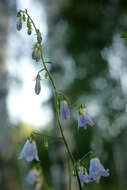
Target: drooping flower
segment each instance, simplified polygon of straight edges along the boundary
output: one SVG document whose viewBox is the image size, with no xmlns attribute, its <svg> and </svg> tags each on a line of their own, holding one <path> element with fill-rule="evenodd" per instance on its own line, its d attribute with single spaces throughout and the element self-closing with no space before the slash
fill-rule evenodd
<svg viewBox="0 0 127 190">
<path fill-rule="evenodd" d="M 81 183 L 87 183 L 91 182 L 90 178 L 85 168 L 81 167 L 80 168 L 80 169 L 78 173 L 79 177 Z M 75 177 L 75 181 L 77 182 L 77 177 Z"/>
<path fill-rule="evenodd" d="M 33 184 L 39 181 L 39 174 L 37 170 L 36 169 L 32 169 L 28 174 L 26 178 L 26 179 L 29 184 Z"/>
<path fill-rule="evenodd" d="M 86 127 L 86 125 L 88 125 L 93 126 L 94 124 L 92 120 L 88 114 L 87 113 L 85 109 L 81 106 L 79 109 L 78 118 L 78 127 Z"/>
<path fill-rule="evenodd" d="M 36 78 L 35 89 L 35 93 L 38 95 L 39 94 L 41 90 L 41 86 L 40 81 L 41 79 L 39 73 Z"/>
<path fill-rule="evenodd" d="M 32 59 L 36 60 L 37 62 L 40 61 L 41 55 L 40 48 L 39 50 L 38 44 L 35 44 L 32 54 Z"/>
<path fill-rule="evenodd" d="M 90 182 L 90 178 L 87 172 L 86 171 L 84 175 L 83 172 L 81 170 L 77 173 L 79 174 L 80 182 L 83 183 L 89 183 Z M 77 182 L 77 178 L 76 176 L 76 180 Z"/>
<path fill-rule="evenodd" d="M 89 175 L 90 179 L 92 179 L 98 183 L 101 177 L 101 176 L 106 177 L 110 176 L 109 175 L 109 169 L 107 169 L 105 170 L 102 164 L 101 164 L 99 159 L 97 158 L 92 158 L 90 161 Z"/>
<path fill-rule="evenodd" d="M 70 115 L 67 101 L 66 100 L 62 100 L 60 103 L 60 115 L 62 120 L 64 120 L 68 119 Z"/>
<path fill-rule="evenodd" d="M 38 153 L 36 143 L 33 139 L 31 143 L 29 140 L 27 140 L 18 158 L 18 160 L 25 158 L 28 162 L 30 162 L 34 159 L 36 159 L 36 161 L 40 161 L 38 155 Z"/>
</svg>

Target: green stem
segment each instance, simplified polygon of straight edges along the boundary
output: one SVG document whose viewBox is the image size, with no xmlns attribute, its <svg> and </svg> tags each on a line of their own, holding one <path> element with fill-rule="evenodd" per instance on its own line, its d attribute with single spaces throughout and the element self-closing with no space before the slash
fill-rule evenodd
<svg viewBox="0 0 127 190">
<path fill-rule="evenodd" d="M 56 108 L 57 118 L 59 126 L 60 131 L 65 145 L 69 155 L 73 164 L 74 167 L 76 164 L 76 163 L 70 150 L 65 137 L 64 134 L 61 122 L 60 117 L 59 105 L 57 99 L 58 99 L 57 97 L 57 93 L 55 84 L 45 64 L 42 52 L 42 47 L 40 43 L 41 57 L 42 63 L 48 75 L 54 89 L 55 100 Z M 80 180 L 76 166 L 75 169 L 79 185 L 80 190 L 82 190 L 82 188 Z"/>
<path fill-rule="evenodd" d="M 72 178 L 71 171 L 71 167 L 70 158 L 67 152 L 67 162 L 68 166 L 69 180 L 69 190 L 71 190 Z"/>
<path fill-rule="evenodd" d="M 74 167 L 76 174 L 80 190 L 82 190 L 82 188 L 80 180 L 78 173 L 77 167 L 74 166 L 76 166 L 76 162 L 70 150 L 65 137 L 64 134 L 61 121 L 60 116 L 59 106 L 58 101 L 57 93 L 55 84 L 53 80 L 49 71 L 48 70 L 43 57 L 42 50 L 42 46 L 43 45 L 39 44 L 41 54 L 41 58 L 43 66 L 49 77 L 50 81 L 52 85 L 53 86 L 55 99 L 56 109 L 58 124 L 61 134 L 62 137 L 67 150 L 68 154 L 69 155 Z M 38 31 L 32 19 L 27 12 L 28 11 L 20 11 L 26 14 L 29 18 L 30 19 L 32 24 L 33 24 L 34 29 L 35 29 L 37 35 L 37 31 Z"/>
</svg>

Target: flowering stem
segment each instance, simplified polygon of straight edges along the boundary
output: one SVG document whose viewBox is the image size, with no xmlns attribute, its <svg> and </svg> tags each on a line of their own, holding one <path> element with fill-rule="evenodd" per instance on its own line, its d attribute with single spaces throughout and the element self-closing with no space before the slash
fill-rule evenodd
<svg viewBox="0 0 127 190">
<path fill-rule="evenodd" d="M 82 188 L 80 180 L 78 173 L 77 167 L 74 166 L 76 166 L 76 162 L 71 152 L 65 137 L 64 134 L 62 125 L 60 117 L 60 113 L 58 100 L 58 96 L 55 84 L 50 73 L 47 68 L 46 63 L 44 60 L 43 54 L 42 47 L 41 43 L 39 43 L 39 46 L 41 54 L 41 58 L 43 66 L 47 74 L 52 85 L 53 86 L 55 99 L 56 109 L 58 124 L 61 134 L 62 137 L 67 150 L 69 156 L 71 160 L 75 170 L 79 186 L 79 189 L 82 190 Z M 33 25 L 34 28 L 36 32 L 37 35 L 38 31 L 38 30 L 35 25 L 32 19 L 27 12 L 27 10 L 23 11 L 20 11 L 26 14 L 30 20 Z"/>
<path fill-rule="evenodd" d="M 66 139 L 64 135 L 63 129 L 60 117 L 59 105 L 57 99 L 58 101 L 56 87 L 54 82 L 45 64 L 42 52 L 42 47 L 40 44 L 41 56 L 42 63 L 48 75 L 54 89 L 55 100 L 56 108 L 57 118 L 59 126 L 60 131 L 65 145 L 71 160 L 73 164 L 74 167 L 76 164 L 76 163 L 72 154 L 67 143 Z M 75 169 L 79 185 L 80 190 L 82 190 L 82 188 L 78 173 L 76 166 Z"/>
</svg>

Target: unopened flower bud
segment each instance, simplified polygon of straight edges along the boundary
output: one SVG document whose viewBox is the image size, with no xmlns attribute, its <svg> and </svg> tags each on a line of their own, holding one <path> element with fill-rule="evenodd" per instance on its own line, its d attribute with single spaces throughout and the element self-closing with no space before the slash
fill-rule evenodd
<svg viewBox="0 0 127 190">
<path fill-rule="evenodd" d="M 37 39 L 38 43 L 41 43 L 42 42 L 42 38 L 41 34 L 39 30 L 37 30 Z"/>
<path fill-rule="evenodd" d="M 19 32 L 22 28 L 22 17 L 20 15 L 17 19 L 17 22 L 16 27 Z"/>
<path fill-rule="evenodd" d="M 31 28 L 28 28 L 27 33 L 29 35 L 31 35 L 32 31 Z"/>
<path fill-rule="evenodd" d="M 40 75 L 37 75 L 36 79 L 35 88 L 35 93 L 38 95 L 39 94 L 41 90 L 41 86 L 40 82 L 41 78 L 40 80 Z"/>
<path fill-rule="evenodd" d="M 40 61 L 41 55 L 39 47 L 37 47 L 37 43 L 34 47 L 32 54 L 32 59 L 36 60 L 37 62 Z"/>
</svg>

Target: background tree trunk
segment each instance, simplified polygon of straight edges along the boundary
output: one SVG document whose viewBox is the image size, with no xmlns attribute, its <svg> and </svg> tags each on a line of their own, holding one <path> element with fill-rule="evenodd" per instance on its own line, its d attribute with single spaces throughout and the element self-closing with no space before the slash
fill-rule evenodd
<svg viewBox="0 0 127 190">
<path fill-rule="evenodd" d="M 12 161 L 11 156 L 12 158 L 11 138 L 11 130 L 8 115 L 6 100 L 8 93 L 8 74 L 6 66 L 7 50 L 7 43 L 8 31 L 9 11 L 9 4 L 7 0 L 4 0 L 0 1 L 0 189 L 3 190 L 13 190 L 17 189 L 15 187 L 13 172 Z"/>
</svg>

